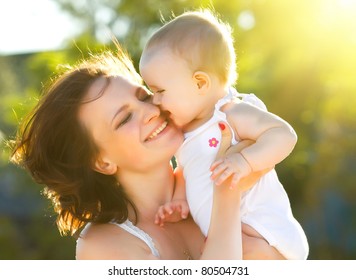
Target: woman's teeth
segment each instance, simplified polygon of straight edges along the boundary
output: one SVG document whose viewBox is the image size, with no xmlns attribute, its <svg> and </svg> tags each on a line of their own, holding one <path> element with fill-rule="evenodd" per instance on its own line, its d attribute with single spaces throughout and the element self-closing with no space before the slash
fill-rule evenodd
<svg viewBox="0 0 356 280">
<path fill-rule="evenodd" d="M 163 122 L 161 126 L 154 131 L 148 138 L 148 140 L 152 140 L 154 138 L 161 132 L 165 129 L 167 125 L 167 121 Z"/>
</svg>

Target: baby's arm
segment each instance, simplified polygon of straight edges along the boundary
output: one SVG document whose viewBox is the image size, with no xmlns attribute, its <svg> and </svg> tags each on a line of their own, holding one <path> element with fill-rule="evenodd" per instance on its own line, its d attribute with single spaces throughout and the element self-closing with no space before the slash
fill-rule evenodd
<svg viewBox="0 0 356 280">
<path fill-rule="evenodd" d="M 273 113 L 267 112 L 245 102 L 233 102 L 223 107 L 229 123 L 239 139 L 250 139 L 256 142 L 239 153 L 229 155 L 215 162 L 211 168 L 212 174 L 212 178 L 218 186 L 225 180 L 233 174 L 231 187 L 235 187 L 239 180 L 249 174 L 253 171 L 257 171 L 273 167 L 287 157 L 293 149 L 297 140 L 297 136 L 293 128 L 285 121 Z"/>
<path fill-rule="evenodd" d="M 163 226 L 165 222 L 177 222 L 188 217 L 189 212 L 189 208 L 188 204 L 186 200 L 185 183 L 182 170 L 180 167 L 177 167 L 174 172 L 175 178 L 175 187 L 173 195 L 172 200 L 159 207 L 155 217 L 155 223 Z"/>
</svg>

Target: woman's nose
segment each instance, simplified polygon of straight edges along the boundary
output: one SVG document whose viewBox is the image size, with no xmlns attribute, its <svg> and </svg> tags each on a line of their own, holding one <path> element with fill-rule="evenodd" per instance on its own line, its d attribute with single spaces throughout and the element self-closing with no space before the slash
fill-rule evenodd
<svg viewBox="0 0 356 280">
<path fill-rule="evenodd" d="M 147 103 L 147 106 L 145 106 L 144 119 L 144 123 L 148 123 L 152 120 L 160 116 L 161 112 L 159 107 L 153 104 Z"/>
</svg>

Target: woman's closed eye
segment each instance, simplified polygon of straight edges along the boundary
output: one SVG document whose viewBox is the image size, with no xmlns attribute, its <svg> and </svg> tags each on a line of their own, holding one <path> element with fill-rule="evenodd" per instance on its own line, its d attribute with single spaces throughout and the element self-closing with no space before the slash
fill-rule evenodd
<svg viewBox="0 0 356 280">
<path fill-rule="evenodd" d="M 122 120 L 119 121 L 115 127 L 115 129 L 117 129 L 124 125 L 125 124 L 129 121 L 130 121 L 131 117 L 132 117 L 132 113 L 127 113 Z"/>
</svg>

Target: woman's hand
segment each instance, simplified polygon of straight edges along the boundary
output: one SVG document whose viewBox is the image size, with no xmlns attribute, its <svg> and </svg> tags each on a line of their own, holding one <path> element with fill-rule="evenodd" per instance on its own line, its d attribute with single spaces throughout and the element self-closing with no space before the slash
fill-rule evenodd
<svg viewBox="0 0 356 280">
<path fill-rule="evenodd" d="M 213 201 L 210 225 L 201 259 L 227 259 L 242 260 L 242 235 L 240 213 L 240 206 L 242 190 L 237 187 L 233 189 L 229 189 L 231 177 L 229 178 L 223 182 L 223 184 L 218 186 L 214 185 L 213 190 Z M 229 149 L 232 135 L 229 129 L 222 130 L 222 136 L 217 158 L 221 158 Z"/>
</svg>

